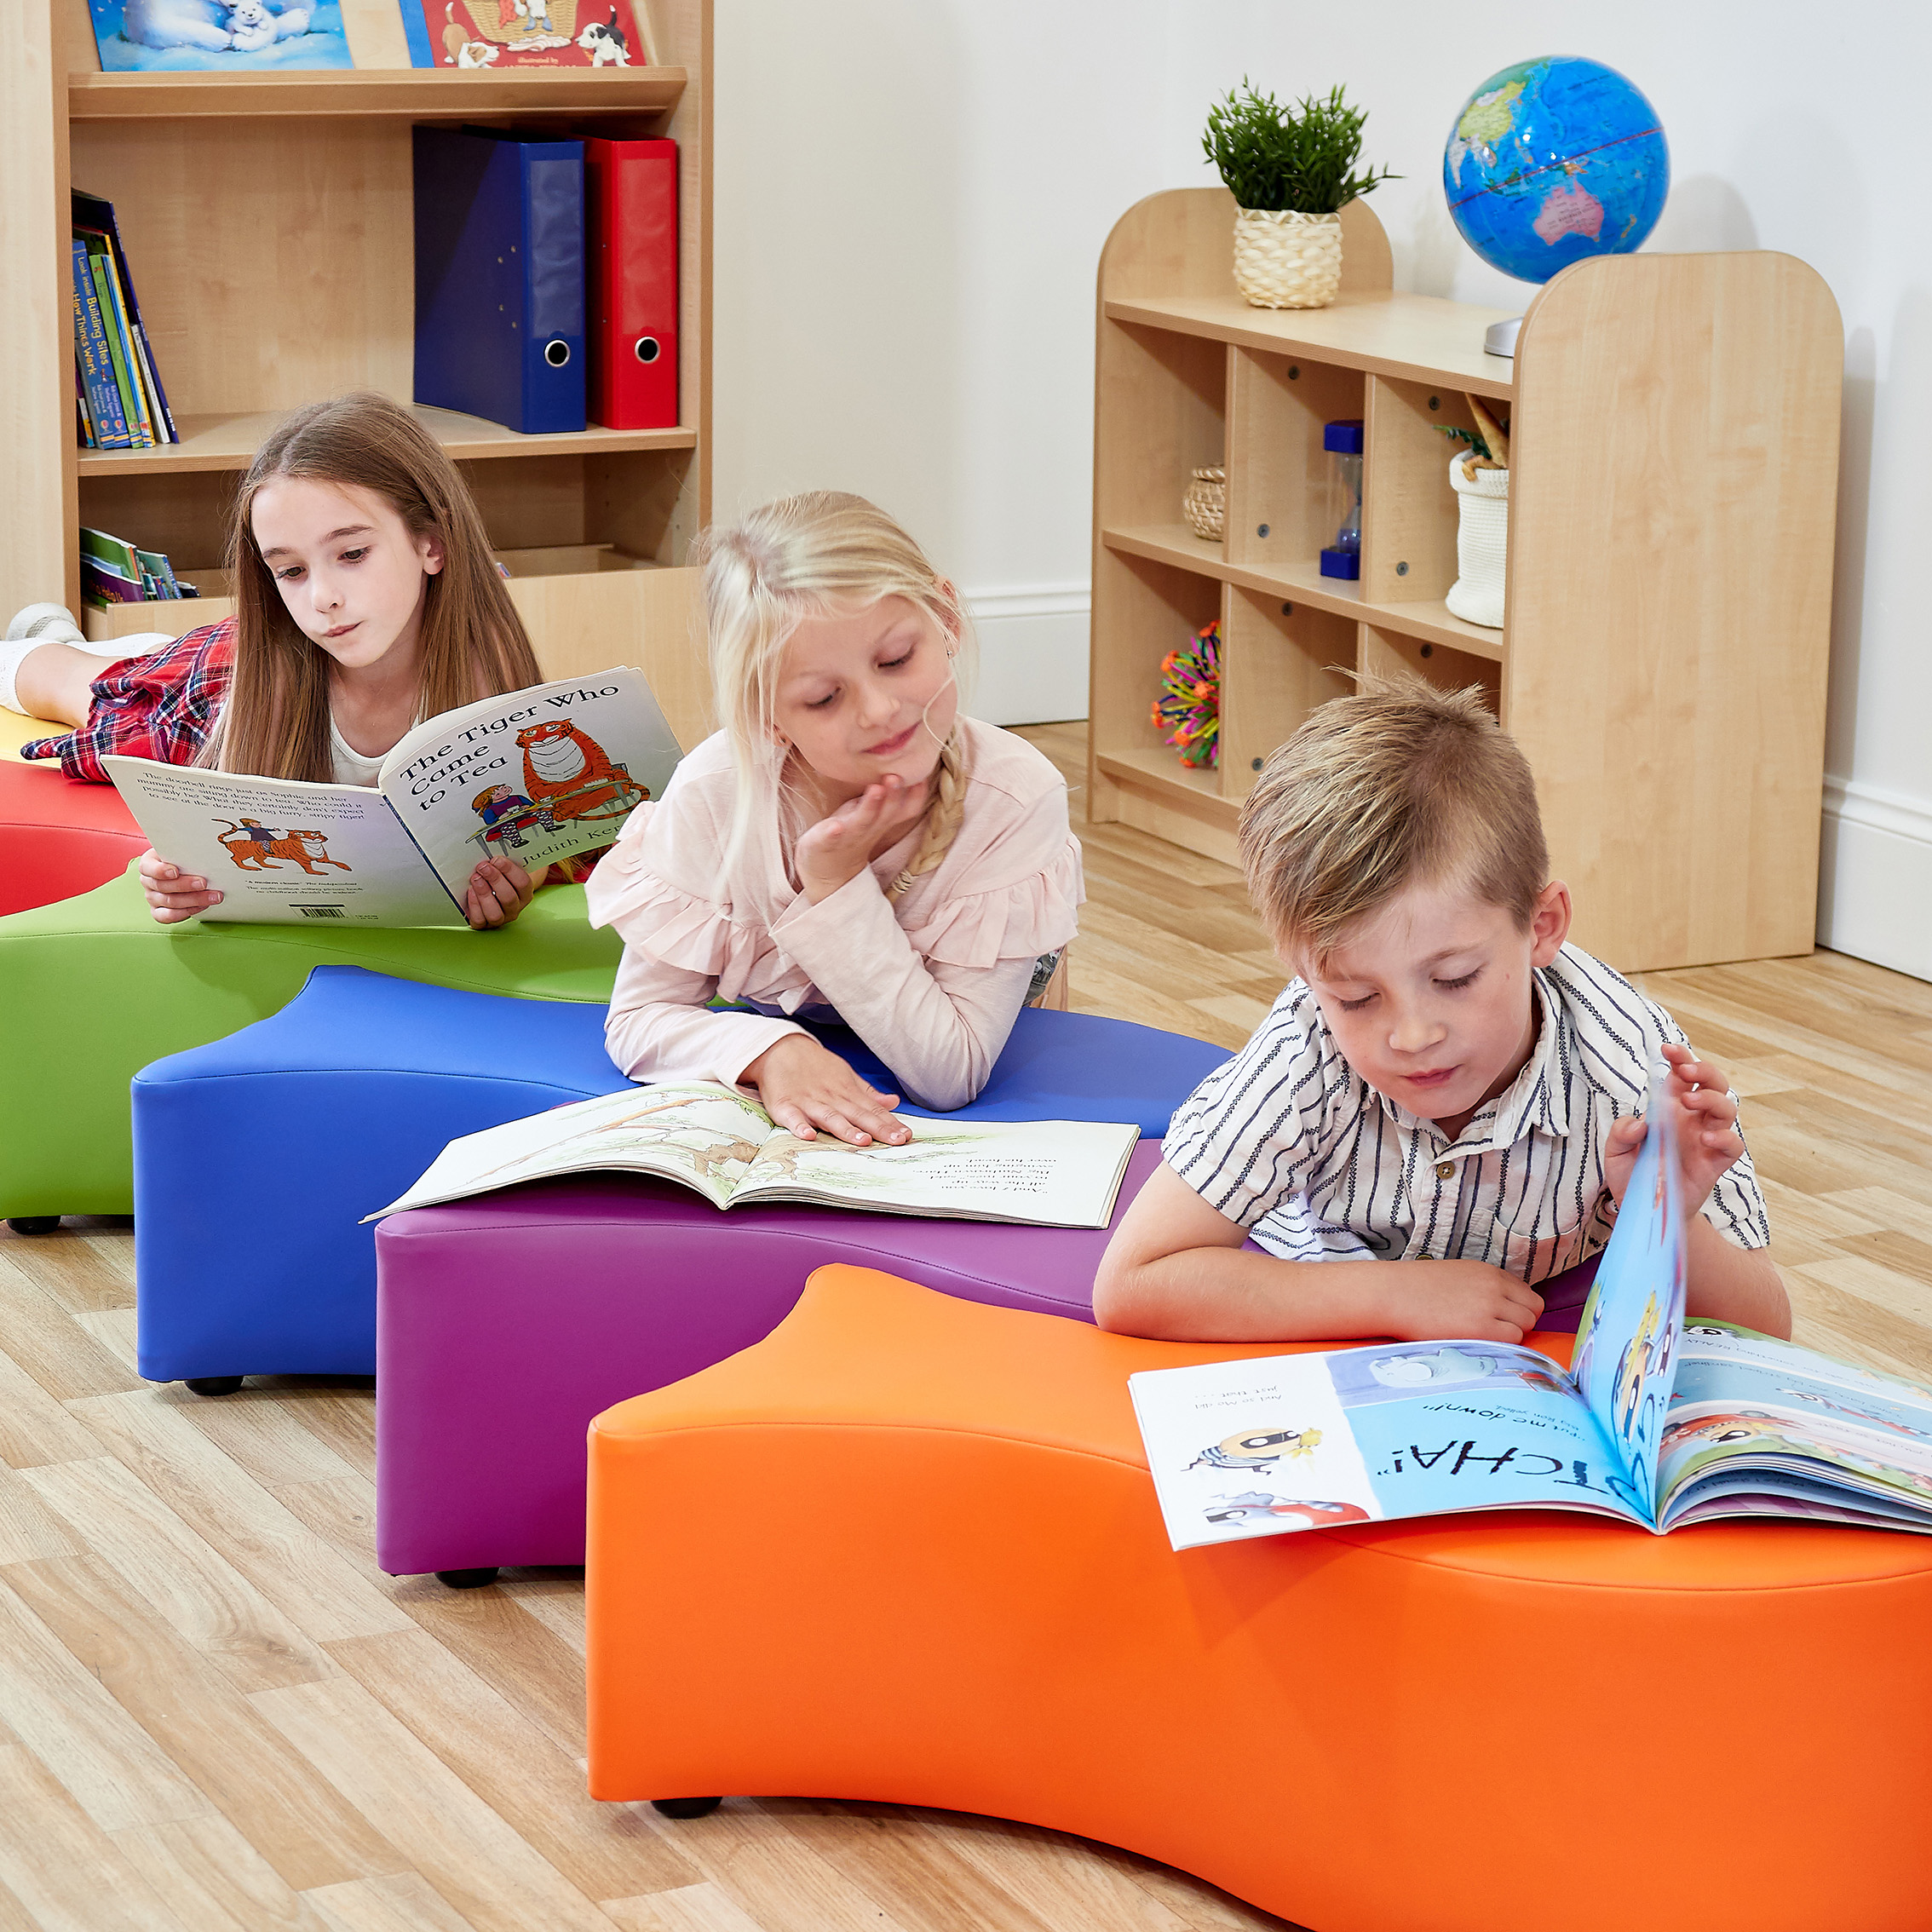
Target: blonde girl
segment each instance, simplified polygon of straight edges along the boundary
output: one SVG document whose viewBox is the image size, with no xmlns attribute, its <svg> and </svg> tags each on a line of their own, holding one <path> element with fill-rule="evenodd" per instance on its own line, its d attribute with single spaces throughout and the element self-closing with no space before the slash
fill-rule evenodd
<svg viewBox="0 0 1932 1932">
<path fill-rule="evenodd" d="M 858 496 L 817 492 L 779 500 L 700 540 L 716 708 L 724 727 L 684 759 L 660 802 L 639 807 L 588 887 L 592 923 L 614 927 L 626 941 L 606 1033 L 614 1061 L 636 1080 L 708 1078 L 753 1086 L 773 1118 L 806 1139 L 822 1130 L 856 1144 L 908 1137 L 892 1113 L 899 1097 L 869 1087 L 796 1021 L 842 1020 L 871 1049 L 914 1101 L 942 1110 L 964 1105 L 983 1085 L 1022 1005 L 1038 995 L 1074 931 L 1082 889 L 1079 848 L 1069 828 L 1064 783 L 1049 760 L 1020 738 L 960 714 L 960 687 L 970 669 L 971 632 L 957 593 L 889 516 Z M 716 997 L 749 1010 L 708 1010 Z"/>
<path fill-rule="evenodd" d="M 369 392 L 309 405 L 282 420 L 260 448 L 236 498 L 227 550 L 236 614 L 135 658 L 106 658 L 86 650 L 64 610 L 32 606 L 11 629 L 26 633 L 0 653 L 0 696 L 17 708 L 77 727 L 70 734 L 25 745 L 24 757 L 58 757 L 71 777 L 106 781 L 99 759 L 108 751 L 281 778 L 373 785 L 382 757 L 415 722 L 449 709 L 541 681 L 529 641 L 492 558 L 476 505 L 450 459 L 404 407 Z M 478 864 L 464 896 L 472 926 L 497 926 L 517 917 L 543 879 L 498 857 Z M 222 893 L 151 851 L 139 863 L 143 886 L 157 921 L 177 922 L 220 905 Z"/>
</svg>

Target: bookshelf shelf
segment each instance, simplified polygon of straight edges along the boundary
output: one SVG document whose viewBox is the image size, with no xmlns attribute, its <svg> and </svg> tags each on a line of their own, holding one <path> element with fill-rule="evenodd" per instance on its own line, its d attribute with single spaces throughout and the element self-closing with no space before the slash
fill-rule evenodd
<svg viewBox="0 0 1932 1932">
<path fill-rule="evenodd" d="M 1488 356 L 1481 350 L 1482 331 L 1509 313 L 1382 290 L 1344 290 L 1331 308 L 1316 310 L 1268 310 L 1253 308 L 1237 294 L 1193 298 L 1112 298 L 1105 303 L 1105 317 L 1279 354 L 1301 354 L 1324 365 L 1444 384 L 1507 400 L 1513 388 L 1509 362 Z"/>
<path fill-rule="evenodd" d="M 613 430 L 594 425 L 577 433 L 525 435 L 481 418 L 423 405 L 411 405 L 412 412 L 451 456 L 460 461 L 649 451 L 688 451 L 697 446 L 696 432 L 681 428 L 642 430 Z M 82 477 L 96 477 L 244 471 L 279 412 L 266 411 L 226 417 L 216 415 L 177 417 L 181 443 L 133 451 L 83 450 L 77 452 L 77 471 Z"/>
<path fill-rule="evenodd" d="M 1256 568 L 1228 564 L 1219 546 L 1199 539 L 1186 524 L 1103 530 L 1101 540 L 1108 549 L 1199 572 L 1222 582 L 1305 603 L 1314 608 L 1370 623 L 1431 642 L 1451 645 L 1471 654 L 1502 661 L 1504 652 L 1500 633 L 1464 622 L 1450 613 L 1443 600 L 1370 604 L 1361 595 L 1359 582 L 1323 577 L 1314 556 L 1298 564 Z"/>
<path fill-rule="evenodd" d="M 532 72 L 384 69 L 214 76 L 196 72 L 70 72 L 66 82 L 70 121 L 191 118 L 241 118 L 264 116 L 363 118 L 399 116 L 414 120 L 464 119 L 504 112 L 662 113 L 675 109 L 689 80 L 686 68 L 665 66 L 632 70 L 559 69 Z"/>
<path fill-rule="evenodd" d="M 293 407 L 358 388 L 411 401 L 415 369 L 411 124 L 463 121 L 675 139 L 679 149 L 679 409 L 676 428 L 526 436 L 477 417 L 419 406 L 416 411 L 462 467 L 498 553 L 550 560 L 514 591 L 543 667 L 556 676 L 621 661 L 645 667 L 680 733 L 703 732 L 704 670 L 690 630 L 697 573 L 683 566 L 687 545 L 710 516 L 711 0 L 636 0 L 661 66 L 521 71 L 413 70 L 395 0 L 343 9 L 355 69 L 338 72 L 101 73 L 86 0 L 49 0 L 21 15 L 25 38 L 0 73 L 0 176 L 9 182 L 9 219 L 0 244 L 0 322 L 10 349 L 9 517 L 0 520 L 0 613 L 44 599 L 81 608 L 77 530 L 99 526 L 193 569 L 223 555 L 234 486 L 272 422 Z M 72 187 L 112 202 L 159 373 L 183 440 L 139 451 L 76 448 L 69 236 Z M 138 605 L 143 627 L 198 621 L 193 605 Z"/>
<path fill-rule="evenodd" d="M 1577 942 L 1628 971 L 1808 952 L 1814 926 L 1843 337 L 1835 303 L 1815 273 L 1780 254 L 1610 256 L 1578 264 L 1551 280 L 1528 309 L 1514 362 L 1482 353 L 1484 329 L 1503 313 L 1394 291 L 1389 241 L 1365 202 L 1343 210 L 1343 290 L 1326 310 L 1251 308 L 1232 285 L 1233 197 L 1201 188 L 1153 195 L 1122 216 L 1101 258 L 1097 311 L 1090 812 L 1232 862 L 1239 809 L 1269 751 L 1356 673 L 1405 669 L 1446 688 L 1476 687 L 1522 746 L 1535 773 L 1555 873 L 1574 893 Z M 1490 630 L 1451 615 L 1458 521 L 1444 427 L 1470 428 L 1469 393 L 1494 400 L 1512 419 L 1507 627 Z M 1211 618 L 1222 630 L 1221 763 L 1209 773 L 1182 768 L 1149 717 L 1162 658 Z M 1360 580 L 1323 578 L 1317 554 L 1331 538 L 1322 428 L 1344 417 L 1366 425 Z M 1176 517 L 1190 470 L 1213 463 L 1227 470 L 1225 538 L 1205 543 Z"/>
</svg>

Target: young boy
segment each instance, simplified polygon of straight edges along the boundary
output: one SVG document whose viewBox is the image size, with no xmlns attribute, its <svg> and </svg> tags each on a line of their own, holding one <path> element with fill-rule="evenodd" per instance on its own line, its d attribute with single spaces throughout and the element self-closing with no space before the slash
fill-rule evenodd
<svg viewBox="0 0 1932 1932">
<path fill-rule="evenodd" d="M 1159 1166 L 1113 1235 L 1095 1285 L 1095 1314 L 1102 1327 L 1151 1337 L 1225 1341 L 1462 1337 L 1515 1343 L 1535 1326 L 1544 1304 L 1534 1286 L 1603 1247 L 1642 1141 L 1649 1057 L 1666 1058 L 1688 1228 L 1688 1310 L 1788 1337 L 1790 1307 L 1768 1252 L 1768 1221 L 1722 1070 L 1694 1056 L 1670 1017 L 1610 969 L 1565 941 L 1572 915 L 1567 886 L 1552 879 L 1528 763 L 1472 691 L 1452 694 L 1405 677 L 1322 705 L 1271 758 L 1244 809 L 1239 837 L 1251 894 L 1292 978 L 1243 1052 L 1206 1080 L 1175 1115 Z"/>
</svg>

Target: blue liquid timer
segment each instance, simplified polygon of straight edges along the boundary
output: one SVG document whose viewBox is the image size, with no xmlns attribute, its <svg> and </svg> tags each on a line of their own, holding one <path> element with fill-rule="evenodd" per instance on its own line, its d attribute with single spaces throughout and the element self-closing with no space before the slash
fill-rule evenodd
<svg viewBox="0 0 1932 1932">
<path fill-rule="evenodd" d="M 1343 419 L 1325 424 L 1323 443 L 1329 457 L 1330 513 L 1337 531 L 1333 544 L 1321 549 L 1319 566 L 1323 577 L 1359 580 L 1364 438 L 1363 419 Z"/>
</svg>

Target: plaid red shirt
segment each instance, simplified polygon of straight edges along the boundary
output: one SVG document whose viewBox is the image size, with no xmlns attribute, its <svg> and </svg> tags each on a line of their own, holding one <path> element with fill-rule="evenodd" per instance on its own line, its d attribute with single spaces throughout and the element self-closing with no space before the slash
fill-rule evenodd
<svg viewBox="0 0 1932 1932">
<path fill-rule="evenodd" d="M 181 766 L 193 763 L 208 739 L 227 693 L 232 672 L 235 618 L 200 628 L 147 656 L 122 660 L 91 686 L 92 699 L 87 722 L 66 735 L 31 741 L 20 749 L 23 760 L 57 758 L 67 777 L 85 782 L 111 783 L 99 760 L 108 755 L 139 756 Z M 588 877 L 606 848 L 552 862 L 553 877 L 578 883 Z"/>
<path fill-rule="evenodd" d="M 111 782 L 100 761 L 106 754 L 140 756 L 172 764 L 190 765 L 201 752 L 227 693 L 232 671 L 235 620 L 232 618 L 191 631 L 171 644 L 143 657 L 123 659 L 91 686 L 92 700 L 86 723 L 67 734 L 26 743 L 19 754 L 25 760 L 57 758 L 67 777 L 87 783 Z"/>
</svg>

